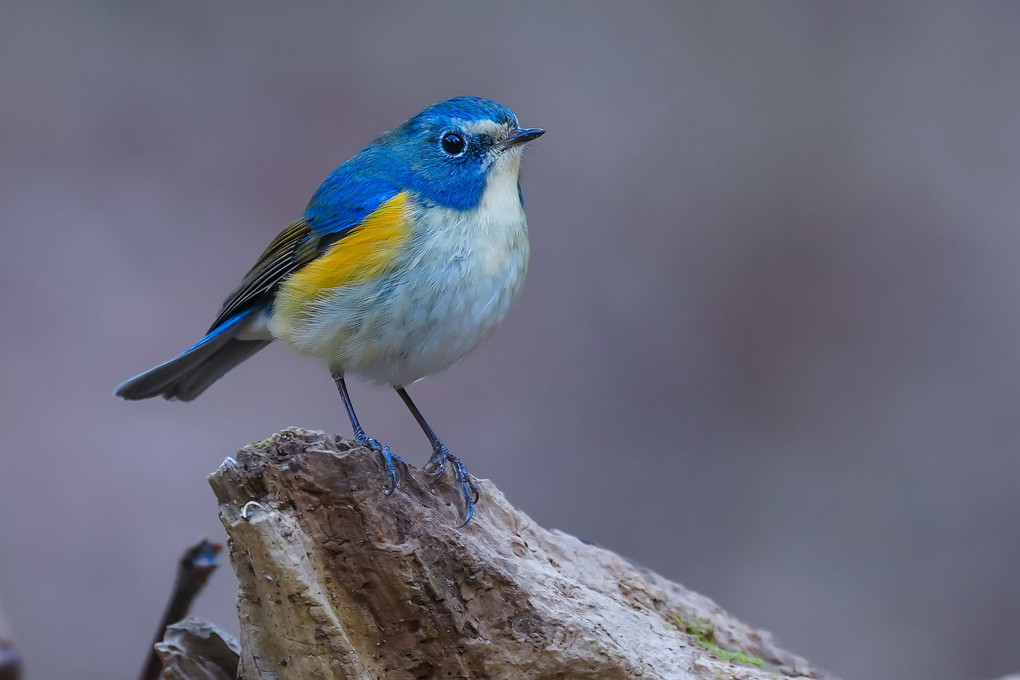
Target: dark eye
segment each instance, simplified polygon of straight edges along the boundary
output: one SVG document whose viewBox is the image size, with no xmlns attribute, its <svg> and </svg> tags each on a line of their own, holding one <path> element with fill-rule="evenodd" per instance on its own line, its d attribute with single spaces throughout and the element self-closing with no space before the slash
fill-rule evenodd
<svg viewBox="0 0 1020 680">
<path fill-rule="evenodd" d="M 444 133 L 441 140 L 441 144 L 444 151 L 451 155 L 459 155 L 465 148 L 466 142 L 463 136 L 459 133 L 453 131 Z"/>
</svg>

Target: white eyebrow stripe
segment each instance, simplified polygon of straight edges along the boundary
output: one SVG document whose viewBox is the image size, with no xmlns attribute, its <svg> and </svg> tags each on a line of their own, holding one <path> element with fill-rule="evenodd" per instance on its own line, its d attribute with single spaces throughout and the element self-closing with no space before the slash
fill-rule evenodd
<svg viewBox="0 0 1020 680">
<path fill-rule="evenodd" d="M 496 136 L 500 134 L 505 130 L 505 126 L 490 120 L 481 120 L 477 121 L 456 121 L 468 135 L 474 135 L 483 134 L 491 136 Z"/>
</svg>

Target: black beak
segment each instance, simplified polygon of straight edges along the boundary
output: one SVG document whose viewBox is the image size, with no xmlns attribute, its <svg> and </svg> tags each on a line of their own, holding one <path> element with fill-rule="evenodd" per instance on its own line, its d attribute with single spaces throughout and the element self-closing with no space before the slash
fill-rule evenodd
<svg viewBox="0 0 1020 680">
<path fill-rule="evenodd" d="M 495 144 L 495 148 L 502 151 L 531 141 L 538 138 L 545 133 L 545 129 L 537 128 L 523 129 L 517 128 L 509 132 L 508 136 Z"/>
</svg>

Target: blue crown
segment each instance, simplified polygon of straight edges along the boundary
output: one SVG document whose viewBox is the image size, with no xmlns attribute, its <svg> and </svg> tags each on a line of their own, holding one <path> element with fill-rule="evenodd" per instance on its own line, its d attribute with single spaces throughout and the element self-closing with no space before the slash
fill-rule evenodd
<svg viewBox="0 0 1020 680">
<path fill-rule="evenodd" d="M 445 126 L 454 121 L 460 121 L 466 123 L 488 120 L 500 125 L 517 126 L 517 119 L 514 113 L 506 107 L 493 101 L 473 96 L 460 96 L 433 105 L 407 121 L 401 128 L 418 130 Z"/>
</svg>

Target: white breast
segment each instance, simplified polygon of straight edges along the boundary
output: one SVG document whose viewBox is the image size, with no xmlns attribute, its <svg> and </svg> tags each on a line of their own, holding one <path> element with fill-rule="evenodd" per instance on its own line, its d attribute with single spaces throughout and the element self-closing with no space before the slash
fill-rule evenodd
<svg viewBox="0 0 1020 680">
<path fill-rule="evenodd" d="M 298 350 L 322 359 L 333 368 L 360 375 L 372 381 L 393 385 L 406 385 L 453 365 L 485 341 L 505 317 L 523 285 L 529 254 L 526 221 L 518 190 L 519 153 L 503 155 L 489 174 L 487 186 L 477 209 L 463 211 L 437 207 L 414 206 L 409 211 L 416 228 L 394 272 L 380 280 L 339 288 L 317 303 L 315 314 L 286 341 Z"/>
</svg>

